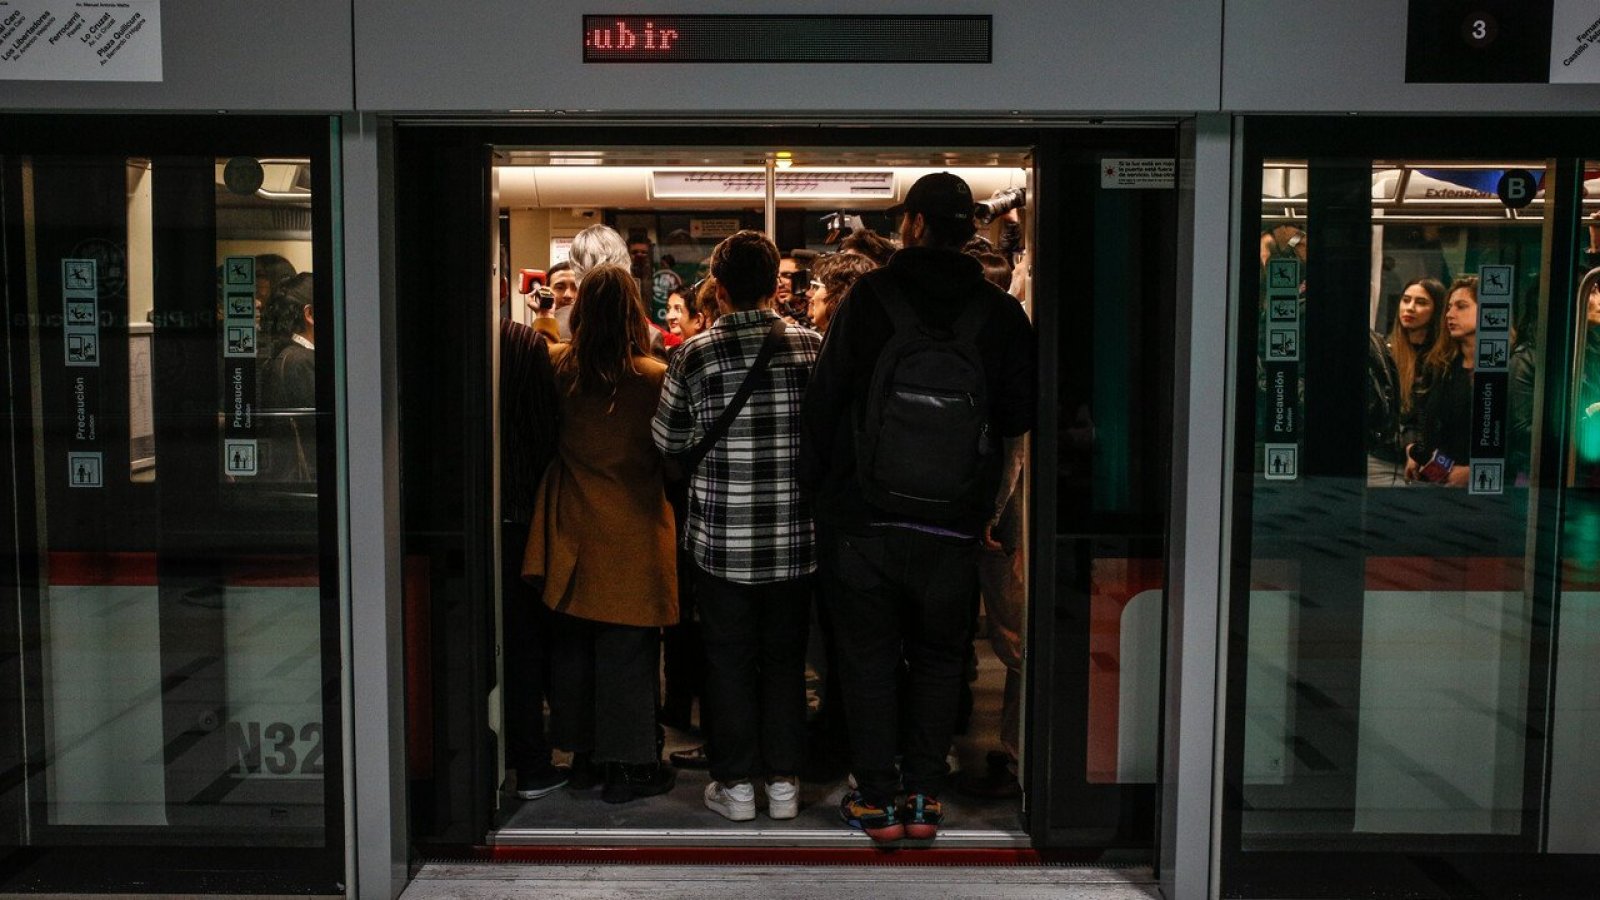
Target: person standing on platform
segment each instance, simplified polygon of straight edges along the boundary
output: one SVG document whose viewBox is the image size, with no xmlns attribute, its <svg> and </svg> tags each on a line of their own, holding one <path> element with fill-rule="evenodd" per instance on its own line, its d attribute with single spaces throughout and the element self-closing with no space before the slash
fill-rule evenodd
<svg viewBox="0 0 1600 900">
<path fill-rule="evenodd" d="M 981 264 L 960 251 L 974 232 L 972 193 L 962 178 L 941 171 L 920 178 L 890 215 L 899 217 L 903 247 L 885 267 L 862 276 L 835 313 L 804 403 L 801 475 L 816 504 L 823 595 L 833 614 L 844 680 L 853 772 L 859 786 L 841 801 L 841 817 L 879 842 L 933 838 L 944 818 L 939 796 L 948 780 L 947 752 L 956 720 L 960 685 L 970 648 L 980 542 L 989 540 L 1009 494 L 1003 478 L 1035 420 L 1036 363 L 1032 327 L 1016 299 L 985 280 Z M 910 704 L 902 768 L 896 767 L 901 703 Z M 896 687 L 901 659 L 910 665 L 903 698 Z"/>
<path fill-rule="evenodd" d="M 696 566 L 695 593 L 707 655 L 707 693 L 712 711 L 708 750 L 712 780 L 703 795 L 706 807 L 733 821 L 747 821 L 756 815 L 754 779 L 765 778 L 769 817 L 791 819 L 798 813 L 798 777 L 803 764 L 806 714 L 804 662 L 815 567 L 813 524 L 796 482 L 800 407 L 822 339 L 813 330 L 787 326 L 772 308 L 778 281 L 778 250 L 758 231 L 740 231 L 717 246 L 710 261 L 722 314 L 708 330 L 686 341 L 672 359 L 653 428 L 657 448 L 690 469 L 684 543 Z"/>
<path fill-rule="evenodd" d="M 649 354 L 649 326 L 635 280 L 625 268 L 604 263 L 584 273 L 572 316 L 573 340 L 550 350 L 560 414 L 557 454 L 540 484 L 527 544 L 522 576 L 541 582 L 543 603 L 554 611 L 550 699 L 556 745 L 574 752 L 573 776 L 592 783 L 593 765 L 603 769 L 605 802 L 619 803 L 666 792 L 673 785 L 673 770 L 660 764 L 656 726 L 660 628 L 675 623 L 678 617 L 672 514 L 666 498 L 661 459 L 651 442 L 650 429 L 666 367 Z"/>
<path fill-rule="evenodd" d="M 545 730 L 544 708 L 550 671 L 550 633 L 553 619 L 535 590 L 521 578 L 521 568 L 539 483 L 556 450 L 557 400 L 546 341 L 534 328 L 507 318 L 500 318 L 500 394 L 502 573 L 501 591 L 504 674 L 502 690 L 506 736 L 506 765 L 516 771 L 516 794 L 525 801 L 543 798 L 568 783 L 569 769 L 553 765 Z"/>
</svg>

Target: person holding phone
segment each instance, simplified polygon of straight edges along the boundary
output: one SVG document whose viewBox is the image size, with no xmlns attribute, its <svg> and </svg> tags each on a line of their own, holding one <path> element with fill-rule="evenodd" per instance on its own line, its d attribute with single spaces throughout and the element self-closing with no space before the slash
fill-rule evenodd
<svg viewBox="0 0 1600 900">
<path fill-rule="evenodd" d="M 1420 480 L 1464 488 L 1470 480 L 1470 444 L 1473 371 L 1476 357 L 1478 303 L 1477 298 L 1478 280 L 1476 276 L 1461 276 L 1452 281 L 1446 300 L 1443 328 L 1425 360 L 1431 385 L 1423 401 L 1419 435 L 1407 446 L 1405 478 L 1408 483 Z"/>
</svg>

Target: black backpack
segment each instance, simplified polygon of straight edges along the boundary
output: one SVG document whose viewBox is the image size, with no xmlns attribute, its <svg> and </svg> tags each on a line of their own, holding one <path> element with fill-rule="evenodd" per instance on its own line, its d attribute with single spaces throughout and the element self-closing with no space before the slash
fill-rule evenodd
<svg viewBox="0 0 1600 900">
<path fill-rule="evenodd" d="M 936 525 L 981 520 L 991 512 L 1000 476 L 1000 453 L 991 432 L 988 384 L 976 341 L 993 305 L 976 293 L 948 326 L 924 323 L 889 278 L 876 279 L 877 293 L 894 326 L 894 332 L 877 359 L 864 409 L 857 418 L 856 448 L 857 480 L 866 501 L 881 511 Z"/>
</svg>

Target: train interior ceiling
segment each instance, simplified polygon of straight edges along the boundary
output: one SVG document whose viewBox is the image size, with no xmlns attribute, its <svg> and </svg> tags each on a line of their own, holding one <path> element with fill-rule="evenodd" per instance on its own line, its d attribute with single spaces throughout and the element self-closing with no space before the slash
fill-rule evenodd
<svg viewBox="0 0 1600 900">
<path fill-rule="evenodd" d="M 707 275 L 711 251 L 721 239 L 742 228 L 769 232 L 785 257 L 799 250 L 797 266 L 804 270 L 815 256 L 839 251 L 840 240 L 863 227 L 895 240 L 898 225 L 885 214 L 919 176 L 934 171 L 952 171 L 967 180 L 977 200 L 1029 184 L 1033 157 L 1026 148 L 949 152 L 924 149 L 759 149 L 751 148 L 542 150 L 498 147 L 493 155 L 491 186 L 498 221 L 491 224 L 500 315 L 526 322 L 534 315 L 522 272 L 547 269 L 566 258 L 572 237 L 595 223 L 613 226 L 635 251 L 635 275 L 642 275 L 638 245 L 649 244 L 649 274 L 673 274 L 644 282 L 643 300 L 654 324 L 667 330 L 665 291 L 651 284 L 693 284 Z M 867 842 L 864 835 L 843 829 L 836 810 L 848 773 L 826 759 L 827 654 L 814 612 L 807 656 L 810 773 L 802 780 L 800 817 L 790 821 L 728 822 L 704 807 L 700 796 L 710 776 L 702 769 L 679 768 L 673 791 L 615 807 L 601 802 L 599 792 L 559 791 L 536 800 L 519 800 L 502 751 L 495 831 L 487 839 L 499 845 L 567 844 L 585 834 L 616 844 L 710 843 L 835 846 Z M 971 846 L 1026 846 L 1029 840 L 1023 816 L 1022 789 L 1000 750 L 1001 707 L 1007 672 L 992 649 L 980 616 L 963 704 L 964 727 L 950 750 L 959 783 L 979 786 L 950 798 L 940 841 Z M 663 756 L 704 744 L 697 717 L 666 726 Z M 998 221 L 978 232 L 998 241 Z M 491 697 L 491 721 L 499 721 L 498 692 Z M 502 547 L 500 553 L 521 553 L 521 547 Z M 556 763 L 569 760 L 557 747 Z"/>
</svg>

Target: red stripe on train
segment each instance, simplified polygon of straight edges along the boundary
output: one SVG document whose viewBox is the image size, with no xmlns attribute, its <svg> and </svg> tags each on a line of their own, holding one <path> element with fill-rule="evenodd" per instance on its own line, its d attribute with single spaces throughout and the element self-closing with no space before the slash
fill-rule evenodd
<svg viewBox="0 0 1600 900">
<path fill-rule="evenodd" d="M 152 587 L 158 584 L 157 556 L 152 553 L 54 551 L 48 554 L 48 584 L 60 587 Z M 320 562 L 315 556 L 286 556 L 282 557 L 246 557 L 227 561 L 223 583 L 233 587 L 317 587 L 320 583 Z"/>
</svg>

